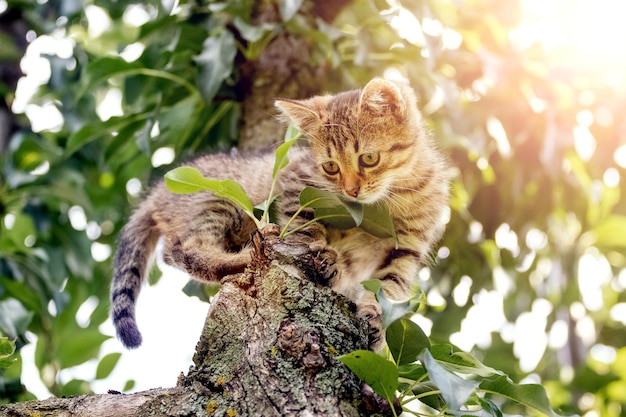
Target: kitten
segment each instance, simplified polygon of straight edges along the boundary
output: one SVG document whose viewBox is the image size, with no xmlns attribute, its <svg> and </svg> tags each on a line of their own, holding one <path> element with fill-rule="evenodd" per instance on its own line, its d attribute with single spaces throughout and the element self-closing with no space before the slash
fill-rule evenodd
<svg viewBox="0 0 626 417">
<path fill-rule="evenodd" d="M 382 342 L 380 309 L 371 293 L 363 289 L 361 281 L 379 278 L 388 297 L 399 300 L 409 297 L 412 283 L 432 247 L 442 235 L 446 221 L 449 181 L 448 167 L 426 132 L 411 88 L 403 83 L 374 79 L 362 89 L 302 100 L 278 100 L 276 104 L 290 122 L 294 123 L 308 139 L 308 146 L 293 147 L 289 153 L 290 164 L 280 173 L 277 185 L 279 221 L 281 227 L 299 208 L 298 194 L 306 186 L 312 186 L 336 193 L 347 201 L 383 205 L 391 215 L 398 238 L 377 238 L 358 228 L 338 230 L 315 223 L 292 236 L 336 260 L 327 273 L 331 288 L 357 302 L 359 316 L 370 320 L 372 347 L 378 347 Z M 142 339 L 135 320 L 135 300 L 151 264 L 150 259 L 159 238 L 164 237 L 163 259 L 166 263 L 180 268 L 200 281 L 219 281 L 223 276 L 242 272 L 251 259 L 249 239 L 255 225 L 240 209 L 208 192 L 183 195 L 170 193 L 161 180 L 140 205 L 121 232 L 115 261 L 111 295 L 111 315 L 119 338 L 128 349 L 140 346 Z M 220 154 L 203 156 L 189 163 L 209 178 L 238 180 L 255 205 L 268 198 L 275 155 L 269 153 L 251 156 Z M 312 214 L 305 209 L 298 220 L 302 225 Z"/>
</svg>

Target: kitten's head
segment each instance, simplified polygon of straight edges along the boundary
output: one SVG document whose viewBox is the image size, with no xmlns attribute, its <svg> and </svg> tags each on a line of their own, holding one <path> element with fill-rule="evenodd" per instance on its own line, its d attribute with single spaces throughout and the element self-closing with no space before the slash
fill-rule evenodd
<svg viewBox="0 0 626 417">
<path fill-rule="evenodd" d="M 421 122 L 421 117 L 415 105 L 415 96 L 410 86 L 382 79 L 373 79 L 361 90 L 350 91 L 331 96 L 320 96 L 301 101 L 289 100 L 279 100 L 275 103 L 309 139 L 312 152 L 321 174 L 328 182 L 326 189 L 338 193 L 348 200 L 364 203 L 374 203 L 388 196 L 391 188 L 399 181 L 412 175 L 417 156 L 427 140 Z"/>
</svg>

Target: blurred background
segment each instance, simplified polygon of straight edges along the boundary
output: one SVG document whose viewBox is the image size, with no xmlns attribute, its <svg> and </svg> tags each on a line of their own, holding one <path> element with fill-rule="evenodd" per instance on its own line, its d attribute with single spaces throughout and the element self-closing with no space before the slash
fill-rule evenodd
<svg viewBox="0 0 626 417">
<path fill-rule="evenodd" d="M 128 353 L 115 339 L 108 319 L 108 292 L 116 235 L 147 186 L 180 161 L 198 153 L 219 149 L 264 147 L 283 138 L 272 105 L 275 97 L 300 97 L 361 87 L 375 75 L 409 79 L 431 131 L 458 171 L 452 187 L 450 222 L 432 267 L 421 271 L 418 279 L 427 301 L 416 320 L 433 340 L 453 343 L 518 381 L 544 385 L 554 408 L 588 417 L 626 416 L 626 200 L 620 195 L 626 191 L 626 2 L 619 0 L 317 0 L 227 1 L 0 0 L 0 335 L 16 340 L 18 362 L 0 373 L 0 403 L 89 392 L 128 391 L 175 384 L 178 373 L 186 372 L 207 311 L 208 291 L 190 284 L 176 271 L 155 272 L 139 300 L 138 321 L 147 338 L 140 349 Z"/>
</svg>

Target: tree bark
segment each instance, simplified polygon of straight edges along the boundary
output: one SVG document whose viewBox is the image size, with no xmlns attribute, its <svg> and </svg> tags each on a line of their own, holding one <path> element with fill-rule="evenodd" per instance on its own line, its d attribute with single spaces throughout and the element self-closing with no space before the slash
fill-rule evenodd
<svg viewBox="0 0 626 417">
<path fill-rule="evenodd" d="M 254 254 L 252 265 L 242 274 L 226 277 L 218 294 L 212 302 L 190 371 L 180 377 L 176 387 L 129 394 L 84 395 L 77 397 L 11 404 L 0 407 L 0 416 L 111 416 L 343 416 L 388 415 L 390 410 L 387 402 L 372 394 L 336 357 L 360 349 L 367 349 L 368 324 L 356 317 L 356 306 L 349 300 L 323 285 L 316 269 L 316 254 L 310 252 L 306 246 L 285 243 L 276 236 L 274 227 L 253 234 Z"/>
</svg>

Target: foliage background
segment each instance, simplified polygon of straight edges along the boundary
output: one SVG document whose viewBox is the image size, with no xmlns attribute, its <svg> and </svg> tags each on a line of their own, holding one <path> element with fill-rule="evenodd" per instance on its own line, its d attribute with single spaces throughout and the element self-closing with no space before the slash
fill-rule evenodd
<svg viewBox="0 0 626 417">
<path fill-rule="evenodd" d="M 98 329 L 108 315 L 107 295 L 116 236 L 142 189 L 182 159 L 213 148 L 227 149 L 238 142 L 246 62 L 254 61 L 271 42 L 287 33 L 302 38 L 310 47 L 307 72 L 314 67 L 321 91 L 338 91 L 362 85 L 375 75 L 400 74 L 409 80 L 418 93 L 429 126 L 459 172 L 453 186 L 450 224 L 433 268 L 419 274 L 429 307 L 420 312 L 433 340 L 454 342 L 517 380 L 539 381 L 547 388 L 554 407 L 588 416 L 626 416 L 626 296 L 626 203 L 622 196 L 626 186 L 626 62 L 609 41 L 620 34 L 600 31 L 614 21 L 606 0 L 587 10 L 583 0 L 569 3 L 567 17 L 586 10 L 587 31 L 581 35 L 575 26 L 562 28 L 571 43 L 538 43 L 543 27 L 532 19 L 532 1 L 465 0 L 461 1 L 408 0 L 403 2 L 354 0 L 332 23 L 310 18 L 309 3 L 278 1 L 279 20 L 261 25 L 254 19 L 255 1 L 193 2 L 119 2 L 111 0 L 0 1 L 0 91 L 3 97 L 0 110 L 0 334 L 17 340 L 18 350 L 29 342 L 26 332 L 38 335 L 35 358 L 43 382 L 55 396 L 89 392 L 91 380 L 62 382 L 58 373 L 96 358 L 107 336 Z M 20 386 L 21 363 L 0 373 L 0 399 L 15 402 L 33 397 Z M 111 353 L 98 361 L 96 379 L 107 378 L 120 356 Z M 18 84 L 20 65 L 37 87 L 30 95 L 26 82 Z M 77 319 L 77 313 L 89 298 L 92 308 L 87 321 Z"/>
</svg>

